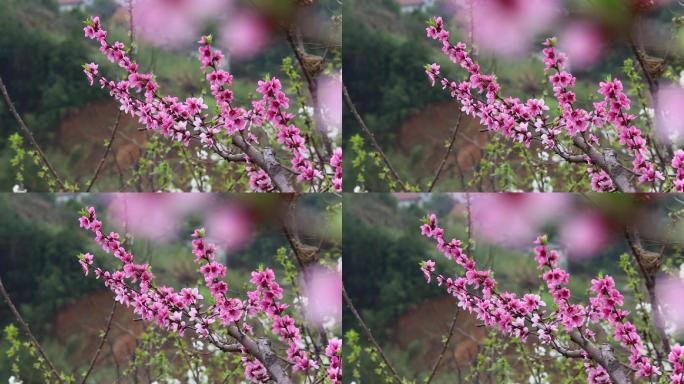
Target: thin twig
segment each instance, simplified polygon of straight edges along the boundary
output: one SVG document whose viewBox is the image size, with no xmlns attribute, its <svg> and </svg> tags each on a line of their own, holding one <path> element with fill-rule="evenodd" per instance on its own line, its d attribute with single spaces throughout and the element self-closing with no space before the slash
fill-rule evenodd
<svg viewBox="0 0 684 384">
<path fill-rule="evenodd" d="M 106 340 L 112 325 L 112 320 L 115 313 L 117 303 L 118 302 L 114 301 L 108 318 L 106 327 L 97 349 L 91 360 L 89 367 L 80 383 L 85 384 L 87 379 L 91 372 L 101 352 L 103 346 Z"/>
<path fill-rule="evenodd" d="M 475 342 L 480 342 L 472 336 L 456 326 L 457 319 L 458 319 L 459 312 L 458 307 L 454 314 L 447 336 L 447 338 L 444 343 L 440 354 L 434 364 L 431 373 L 426 381 L 426 384 L 430 383 L 434 377 L 447 349 L 449 343 L 455 330 L 457 330 L 463 335 L 468 337 Z M 470 255 L 471 251 L 472 242 L 471 240 L 472 234 L 471 205 L 470 194 L 466 192 L 466 202 L 467 226 L 466 230 L 467 234 L 466 252 Z"/>
<path fill-rule="evenodd" d="M 135 53 L 135 48 L 134 44 L 135 42 L 134 23 L 134 19 L 133 15 L 134 8 L 133 4 L 134 0 L 128 0 L 128 5 L 129 27 L 129 44 L 130 50 L 129 55 L 132 61 Z"/>
<path fill-rule="evenodd" d="M 289 219 L 293 218 L 294 212 L 294 207 L 298 197 L 297 193 L 287 194 L 287 212 L 284 219 L 282 221 L 281 227 L 289 243 L 294 255 L 301 273 L 306 274 L 306 267 L 307 261 L 301 253 L 300 242 L 295 232 L 294 225 L 294 221 Z"/>
<path fill-rule="evenodd" d="M 362 328 L 366 334 L 369 340 L 372 344 L 387 366 L 390 370 L 393 375 L 393 379 L 399 384 L 403 383 L 401 379 L 397 372 L 387 358 L 383 350 L 377 342 L 373 335 L 371 331 L 365 323 L 358 312 L 354 306 L 352 301 L 349 296 L 343 284 L 342 288 L 343 294 L 345 301 L 352 312 L 358 323 Z"/>
<path fill-rule="evenodd" d="M 320 136 L 324 146 L 326 159 L 332 153 L 332 145 L 327 134 L 327 128 L 324 123 L 321 113 L 318 92 L 318 82 L 316 78 L 313 78 L 307 69 L 304 63 L 304 57 L 303 44 L 301 40 L 301 36 L 297 33 L 293 33 L 291 29 L 286 27 L 285 30 L 286 37 L 289 44 L 306 79 L 314 110 L 314 118 L 317 130 Z"/>
<path fill-rule="evenodd" d="M 120 109 L 117 113 L 111 135 L 108 144 L 98 165 L 86 189 L 86 192 L 90 192 L 91 188 L 98 177 L 101 170 L 106 160 L 106 159 L 110 152 L 118 129 L 120 124 L 120 120 L 122 112 Z"/>
<path fill-rule="evenodd" d="M 473 341 L 478 342 L 473 336 L 465 332 L 456 326 L 457 319 L 460 311 L 456 309 L 451 323 L 450 328 L 440 354 L 434 364 L 431 373 L 426 381 L 426 384 L 430 383 L 434 377 L 444 355 L 455 330 L 458 329 L 460 333 L 468 337 Z M 467 229 L 466 227 L 467 236 L 466 252 L 470 254 L 472 242 L 471 240 L 472 232 L 471 209 L 470 193 L 466 193 Z"/>
<path fill-rule="evenodd" d="M 112 342 L 108 340 L 107 339 L 107 344 L 109 347 L 112 360 L 114 362 L 116 374 L 116 381 L 117 383 L 121 382 L 121 377 L 120 366 L 117 358 L 116 357 Z"/>
<path fill-rule="evenodd" d="M 192 362 L 192 358 L 188 358 L 188 354 L 187 352 L 180 343 L 179 341 L 179 346 L 181 350 L 183 358 L 188 365 L 190 373 L 191 372 L 195 382 L 200 383 L 199 375 L 198 374 L 197 370 Z"/>
<path fill-rule="evenodd" d="M 282 220 L 281 227 L 287 239 L 302 276 L 307 280 L 309 274 L 307 266 L 313 263 L 317 263 L 320 258 L 320 246 L 317 248 L 305 246 L 302 242 L 297 234 L 297 230 L 295 218 L 295 207 L 297 200 L 301 195 L 294 193 L 286 196 L 287 204 L 287 211 Z M 313 327 L 318 337 L 318 342 L 323 345 L 328 345 L 328 339 L 325 331 L 322 326 L 318 325 Z M 312 346 L 318 354 L 320 348 L 317 342 L 311 342 Z M 304 328 L 305 332 L 308 334 L 308 328 Z M 307 345 L 309 345 L 307 338 L 305 338 Z"/>
<path fill-rule="evenodd" d="M 472 204 L 471 200 L 471 196 L 469 192 L 465 192 L 466 198 L 467 229 L 466 227 L 467 233 L 466 232 L 467 237 L 466 252 L 471 255 L 472 252 L 472 223 L 471 204 Z"/>
<path fill-rule="evenodd" d="M 629 38 L 629 43 L 630 47 L 636 58 L 649 86 L 649 90 L 652 95 L 654 95 L 657 89 L 657 80 L 652 77 L 646 66 L 644 54 L 637 46 L 634 38 L 631 35 Z"/>
<path fill-rule="evenodd" d="M 647 60 L 646 53 L 644 50 L 637 46 L 637 42 L 633 34 L 630 33 L 629 38 L 629 44 L 649 87 L 649 91 L 654 105 L 653 108 L 657 111 L 659 80 L 658 75 L 650 73 L 647 67 L 646 60 Z M 649 130 L 649 136 L 653 144 L 652 154 L 653 158 L 657 158 L 661 166 L 666 167 L 668 162 L 663 156 L 663 152 L 672 158 L 673 153 L 670 147 L 657 140 L 651 127 L 651 119 L 646 117 L 646 123 Z M 664 61 L 662 65 L 666 65 Z"/>
<path fill-rule="evenodd" d="M 38 341 L 33 334 L 28 325 L 22 317 L 14 305 L 2 282 L 2 280 L 0 277 L 0 293 L 3 297 L 5 301 L 14 315 L 16 319 L 22 327 L 32 343 L 46 362 L 50 368 L 52 373 L 56 377 L 58 381 L 63 382 L 60 376 L 59 372 L 55 367 L 44 351 L 42 347 Z"/>
<path fill-rule="evenodd" d="M 656 332 L 661 340 L 663 350 L 666 355 L 670 353 L 671 347 L 663 326 L 664 322 L 661 310 L 656 293 L 656 272 L 644 265 L 644 256 L 647 251 L 643 248 L 638 231 L 633 227 L 627 227 L 625 231 L 625 236 L 633 255 L 645 284 L 653 310 L 654 321 L 654 325 Z M 656 261 L 660 263 L 662 259 L 662 255 L 652 254 L 660 260 Z M 650 261 L 652 264 L 654 261 Z"/>
<path fill-rule="evenodd" d="M 458 118 L 451 137 L 447 150 L 444 155 L 440 164 L 433 179 L 428 188 L 428 192 L 432 192 L 433 189 L 439 178 L 448 158 L 451 153 L 452 149 L 461 126 L 462 112 L 459 112 Z"/>
<path fill-rule="evenodd" d="M 348 107 L 358 123 L 371 142 L 371 144 L 375 150 L 381 157 L 383 161 L 390 171 L 392 175 L 401 186 L 403 190 L 407 190 L 406 186 L 395 169 L 393 167 L 377 142 L 373 134 L 369 129 L 360 115 L 357 110 L 351 99 L 345 84 L 343 86 L 343 93 Z"/>
<path fill-rule="evenodd" d="M 12 114 L 17 121 L 20 127 L 29 139 L 31 144 L 37 152 L 42 161 L 61 188 L 62 190 L 66 190 L 66 186 L 59 177 L 55 169 L 49 161 L 37 142 L 29 129 L 17 111 L 14 104 L 11 99 L 6 88 L 1 76 L 0 77 L 0 89 L 2 92 L 9 109 Z"/>
<path fill-rule="evenodd" d="M 437 359 L 434 364 L 431 372 L 428 378 L 425 383 L 428 384 L 432 381 L 442 360 L 447 349 L 450 341 L 453 335 L 455 328 L 457 319 L 460 312 L 457 307 L 455 311 L 450 327 L 447 337 L 443 345 L 440 353 Z"/>
</svg>

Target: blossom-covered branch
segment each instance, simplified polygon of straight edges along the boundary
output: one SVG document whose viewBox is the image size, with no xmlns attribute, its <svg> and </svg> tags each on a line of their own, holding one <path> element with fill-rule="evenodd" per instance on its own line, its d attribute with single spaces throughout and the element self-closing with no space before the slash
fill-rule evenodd
<svg viewBox="0 0 684 384">
<path fill-rule="evenodd" d="M 186 287 L 176 291 L 173 287 L 157 285 L 149 264 L 136 264 L 134 255 L 126 249 L 120 235 L 114 231 L 106 235 L 93 207 L 83 211 L 79 221 L 81 227 L 94 233 L 96 241 L 106 253 L 110 253 L 122 263 L 118 269 L 110 271 L 94 265 L 94 256 L 89 253 L 79 255 L 79 262 L 86 276 L 93 270 L 97 279 L 102 279 L 106 287 L 114 292 L 116 301 L 129 308 L 144 320 L 155 323 L 159 327 L 182 336 L 188 331 L 193 333 L 197 338 L 204 339 L 223 351 L 241 353 L 245 378 L 254 383 L 261 383 L 272 380 L 278 383 L 292 383 L 291 374 L 297 371 L 309 378 L 317 378 L 319 370 L 325 369 L 327 382 L 341 384 L 341 341 L 336 338 L 330 339 L 324 353 L 308 350 L 299 327 L 294 318 L 287 314 L 288 305 L 282 302 L 283 290 L 276 280 L 273 270 L 267 268 L 251 272 L 250 282 L 255 288 L 247 292 L 245 298 L 232 297 L 229 293 L 229 287 L 224 279 L 227 271 L 226 267 L 215 260 L 216 248 L 214 244 L 206 242 L 204 229 L 194 230 L 192 243 L 194 258 L 204 279 L 204 283 L 211 296 L 205 299 L 198 287 Z M 287 344 L 286 357 L 279 357 L 268 336 L 258 337 L 249 321 L 257 319 L 270 325 L 272 333 L 281 342 Z"/>
<path fill-rule="evenodd" d="M 124 44 L 118 41 L 111 43 L 107 40 L 108 34 L 102 27 L 98 16 L 87 20 L 84 30 L 85 36 L 100 43 L 100 51 L 111 61 L 126 71 L 126 79 L 119 81 L 109 80 L 99 74 L 99 66 L 94 63 L 84 64 L 84 71 L 91 86 L 97 78 L 102 88 L 106 88 L 119 103 L 122 111 L 137 118 L 145 128 L 188 146 L 191 140 L 198 141 L 202 146 L 229 161 L 241 161 L 247 163 L 245 168 L 252 190 L 262 192 L 270 191 L 293 192 L 296 188 L 293 179 L 303 187 L 313 191 L 333 190 L 341 192 L 341 149 L 336 149 L 331 159 L 318 163 L 312 153 L 314 149 L 307 144 L 300 130 L 294 123 L 295 115 L 288 111 L 290 101 L 284 93 L 279 79 L 272 77 L 259 81 L 256 90 L 262 98 L 252 101 L 250 107 L 246 108 L 236 106 L 232 89 L 233 76 L 222 68 L 224 57 L 220 50 L 213 49 L 211 36 L 203 36 L 199 41 L 199 59 L 201 68 L 205 71 L 211 94 L 216 101 L 217 111 L 214 115 L 207 113 L 208 107 L 202 97 L 192 97 L 182 100 L 174 96 L 160 96 L 158 84 L 153 74 L 140 72 L 139 66 L 129 55 Z M 260 143 L 259 133 L 264 133 L 267 141 L 271 131 L 290 159 L 290 165 L 286 166 L 279 161 L 274 150 L 266 144 Z"/>
<path fill-rule="evenodd" d="M 429 214 L 421 228 L 421 234 L 435 241 L 438 251 L 463 269 L 455 278 L 447 277 L 436 272 L 436 263 L 432 260 L 423 261 L 420 268 L 429 284 L 435 278 L 439 286 L 444 285 L 448 293 L 458 299 L 458 306 L 474 315 L 487 326 L 498 330 L 510 336 L 526 341 L 533 334 L 541 344 L 547 345 L 567 357 L 583 359 L 589 384 L 614 383 L 621 384 L 632 383 L 632 370 L 635 377 L 658 378 L 666 369 L 651 360 L 635 326 L 628 318 L 629 312 L 623 309 L 623 298 L 611 276 L 600 276 L 592 281 L 590 291 L 593 295 L 585 305 L 571 303 L 572 293 L 568 287 L 570 274 L 558 266 L 559 256 L 557 252 L 548 248 L 547 236 L 540 236 L 535 242 L 534 257 L 546 286 L 553 299 L 553 307 L 549 308 L 539 295 L 529 293 L 520 298 L 515 292 L 499 291 L 491 270 L 479 270 L 474 259 L 465 254 L 459 240 L 454 239 L 447 242 L 444 237 L 444 229 L 439 226 L 435 214 Z M 670 383 L 680 384 L 682 380 L 682 346 L 674 345 L 668 357 L 671 368 L 669 373 Z M 608 329 L 614 340 L 629 352 L 628 365 L 623 365 L 609 343 L 599 341 L 595 329 Z M 567 345 L 563 340 L 569 338 L 574 345 Z"/>
<path fill-rule="evenodd" d="M 622 83 L 617 79 L 600 82 L 598 92 L 602 97 L 602 101 L 594 102 L 592 111 L 576 106 L 577 99 L 574 90 L 576 78 L 566 70 L 568 58 L 564 53 L 557 51 L 555 38 L 544 41 L 543 58 L 546 73 L 550 73 L 548 78 L 553 88 L 554 99 L 558 106 L 558 115 L 550 115 L 548 103 L 542 98 L 523 101 L 517 98 L 500 95 L 501 87 L 494 74 L 482 74 L 479 65 L 471 57 L 464 42 L 453 44 L 449 41 L 450 35 L 441 17 L 434 17 L 426 28 L 427 36 L 442 43 L 442 51 L 453 63 L 457 63 L 468 72 L 468 79 L 458 82 L 442 76 L 440 65 L 435 63 L 426 66 L 426 72 L 432 85 L 438 81 L 460 104 L 462 111 L 475 118 L 491 132 L 500 133 L 529 147 L 534 139 L 539 141 L 545 150 L 551 151 L 569 163 L 586 163 L 593 190 L 605 192 L 612 191 L 635 192 L 637 188 L 658 191 L 674 188 L 679 192 L 684 191 L 684 171 L 681 166 L 684 151 L 678 150 L 671 161 L 672 170 L 656 169 L 656 149 L 634 124 L 636 116 L 629 113 L 631 102 L 623 91 Z M 609 125 L 616 129 L 621 152 L 632 159 L 631 170 L 622 165 L 612 147 L 613 141 L 606 132 Z M 577 149 L 573 153 L 562 144 L 568 141 Z"/>
</svg>

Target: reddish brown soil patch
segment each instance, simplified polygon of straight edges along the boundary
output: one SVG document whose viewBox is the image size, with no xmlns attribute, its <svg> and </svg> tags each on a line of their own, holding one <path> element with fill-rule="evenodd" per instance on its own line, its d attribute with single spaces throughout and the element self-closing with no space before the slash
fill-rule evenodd
<svg viewBox="0 0 684 384">
<path fill-rule="evenodd" d="M 58 130 L 56 140 L 58 147 L 67 157 L 76 156 L 69 161 L 74 164 L 69 171 L 78 179 L 89 179 L 96 168 L 105 151 L 104 141 L 110 138 L 118 110 L 118 104 L 112 100 L 102 100 L 85 106 L 72 112 L 63 119 Z M 141 153 L 141 148 L 148 142 L 145 132 L 137 130 L 140 126 L 137 120 L 127 115 L 122 114 L 114 144 L 103 169 L 103 176 L 110 175 L 118 175 L 118 169 L 126 170 L 136 163 Z"/>
<path fill-rule="evenodd" d="M 446 102 L 429 106 L 415 113 L 402 124 L 397 139 L 397 150 L 402 153 L 405 158 L 410 160 L 415 177 L 419 180 L 431 180 L 440 164 L 446 151 L 446 143 L 450 140 L 454 127 L 457 123 L 460 108 L 453 102 Z M 455 178 L 459 180 L 463 177 L 466 182 L 470 181 L 478 168 L 492 134 L 488 133 L 478 120 L 464 115 L 461 119 L 460 128 L 450 155 L 445 163 L 441 176 L 442 181 Z M 524 156 L 517 151 L 512 151 L 506 160 L 512 168 L 514 173 L 523 177 L 528 177 L 529 171 L 523 162 Z M 485 180 L 481 181 L 480 189 L 491 191 L 493 179 L 488 179 L 489 175 L 483 175 Z M 528 153 L 535 153 L 542 150 L 537 141 L 533 141 Z M 553 178 L 553 169 L 546 169 Z"/>
<path fill-rule="evenodd" d="M 106 326 L 113 302 L 113 294 L 109 291 L 99 291 L 83 297 L 61 309 L 56 316 L 52 325 L 53 333 L 52 338 L 60 344 L 73 346 L 74 350 L 70 352 L 68 359 L 76 365 L 89 360 L 95 352 L 101 338 L 99 334 Z M 143 325 L 141 321 L 136 321 L 132 312 L 121 305 L 117 305 L 109 335 L 98 360 L 99 364 L 112 365 L 114 358 L 122 364 L 128 360 L 136 348 L 136 339 L 143 331 Z"/>
<path fill-rule="evenodd" d="M 447 334 L 456 309 L 456 301 L 451 297 L 441 297 L 425 301 L 402 315 L 396 324 L 394 330 L 394 340 L 402 350 L 406 350 L 410 344 L 416 340 L 422 340 L 424 353 L 411 363 L 416 372 L 427 372 L 439 355 L 443 345 L 442 338 Z M 479 350 L 479 343 L 485 336 L 485 331 L 483 327 L 479 327 L 473 317 L 462 311 L 458 315 L 455 330 L 438 372 L 453 372 L 457 370 L 462 370 L 470 365 L 477 355 Z"/>
<path fill-rule="evenodd" d="M 398 149 L 407 155 L 419 148 L 423 154 L 415 166 L 417 177 L 421 178 L 433 176 L 445 153 L 445 141 L 449 140 L 458 119 L 459 111 L 458 105 L 452 102 L 447 102 L 429 106 L 417 112 L 405 121 L 400 129 L 400 134 L 397 140 Z M 450 156 L 445 165 L 443 176 L 445 178 L 459 177 L 458 166 L 466 174 L 470 173 L 478 164 L 482 156 L 482 151 L 488 142 L 488 133 L 480 132 L 483 128 L 478 121 L 464 115 L 461 120 L 461 127 Z"/>
<path fill-rule="evenodd" d="M 454 377 L 469 374 L 481 349 L 481 344 L 489 331 L 472 315 L 462 310 L 457 308 L 457 301 L 452 297 L 447 296 L 427 300 L 404 313 L 395 324 L 393 331 L 393 341 L 401 351 L 407 351 L 411 346 L 415 347 L 416 341 L 420 342 L 421 355 L 417 356 L 410 362 L 411 370 L 426 375 L 430 372 L 443 347 L 443 339 L 448 333 L 455 311 L 459 311 L 454 332 L 436 375 L 447 377 Z M 517 360 L 521 354 L 513 347 L 509 347 L 504 353 L 514 369 L 525 373 L 529 368 L 523 361 Z M 560 377 L 567 378 L 570 373 L 547 370 L 551 377 Z M 527 343 L 528 351 L 538 342 L 531 336 Z M 478 383 L 494 383 L 485 377 L 478 376 Z M 486 376 L 486 372 L 479 373 Z"/>
</svg>

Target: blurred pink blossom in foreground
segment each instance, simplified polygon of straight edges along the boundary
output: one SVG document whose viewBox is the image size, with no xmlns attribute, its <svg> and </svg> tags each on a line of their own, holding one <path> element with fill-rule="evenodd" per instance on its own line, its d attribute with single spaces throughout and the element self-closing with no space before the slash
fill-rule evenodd
<svg viewBox="0 0 684 384">
<path fill-rule="evenodd" d="M 676 142 L 681 141 L 684 137 L 684 88 L 677 85 L 669 85 L 661 87 L 658 93 L 655 113 L 656 127 L 658 134 L 662 139 L 667 141 L 672 140 Z"/>
<path fill-rule="evenodd" d="M 468 23 L 472 24 L 475 45 L 493 53 L 508 56 L 518 56 L 527 52 L 536 35 L 548 28 L 555 20 L 558 14 L 558 1 L 554 0 L 479 0 L 472 3 L 472 10 L 473 20 Z M 465 12 L 470 12 L 466 7 Z"/>
<path fill-rule="evenodd" d="M 673 277 L 659 279 L 656 286 L 656 294 L 663 311 L 664 319 L 666 323 L 670 324 L 679 332 L 684 331 L 684 304 L 684 279 Z"/>
<path fill-rule="evenodd" d="M 232 1 L 222 0 L 138 0 L 133 2 L 133 16 L 135 31 L 145 40 L 157 45 L 177 46 L 190 43 L 196 40 L 201 31 L 202 24 L 207 18 L 219 16 L 228 9 Z"/>
<path fill-rule="evenodd" d="M 610 234 L 609 229 L 603 219 L 599 215 L 586 212 L 578 215 L 566 221 L 561 228 L 560 239 L 566 248 L 570 258 L 581 259 L 597 256 L 608 244 L 610 239 Z"/>
<path fill-rule="evenodd" d="M 538 234 L 540 227 L 553 219 L 562 219 L 570 205 L 571 199 L 569 195 L 561 193 L 546 194 L 530 193 L 486 193 L 471 195 L 471 207 L 473 231 L 474 235 L 492 243 L 515 245 L 522 245 L 530 243 Z"/>
<path fill-rule="evenodd" d="M 157 241 L 169 241 L 177 236 L 182 216 L 192 210 L 201 210 L 211 197 L 205 194 L 169 194 L 147 193 L 116 193 L 108 206 L 108 216 L 116 225 L 135 235 L 139 235 Z"/>
<path fill-rule="evenodd" d="M 235 14 L 226 22 L 221 30 L 221 37 L 220 41 L 223 47 L 230 53 L 232 57 L 245 59 L 254 56 L 263 50 L 268 44 L 270 40 L 270 31 L 268 26 L 265 21 L 258 13 L 250 11 L 240 11 Z"/>
<path fill-rule="evenodd" d="M 318 265 L 309 267 L 303 275 L 304 279 L 301 283 L 302 295 L 307 298 L 305 309 L 305 313 L 307 320 L 313 324 L 322 325 L 334 320 L 335 324 L 341 324 L 342 320 L 342 276 L 340 272 L 336 270 Z"/>
<path fill-rule="evenodd" d="M 209 213 L 205 223 L 208 238 L 227 252 L 231 253 L 243 247 L 252 237 L 254 229 L 252 221 L 248 213 L 238 206 L 231 204 L 218 209 L 214 209 Z"/>
<path fill-rule="evenodd" d="M 565 52 L 570 58 L 570 65 L 574 68 L 585 68 L 595 64 L 601 57 L 605 44 L 605 39 L 599 27 L 595 24 L 589 21 L 579 21 L 571 24 L 562 32 L 559 38 L 559 49 Z"/>
<path fill-rule="evenodd" d="M 331 76 L 327 75 L 322 75 L 318 77 L 320 103 L 327 126 L 328 133 L 331 137 L 335 137 L 341 133 L 342 121 L 342 77 L 341 73 L 337 73 Z"/>
</svg>

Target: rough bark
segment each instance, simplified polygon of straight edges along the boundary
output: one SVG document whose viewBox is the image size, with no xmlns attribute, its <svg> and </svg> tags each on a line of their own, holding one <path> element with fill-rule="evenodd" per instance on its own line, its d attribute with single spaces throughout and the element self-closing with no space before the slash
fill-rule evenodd
<svg viewBox="0 0 684 384">
<path fill-rule="evenodd" d="M 255 340 L 241 332 L 235 325 L 228 327 L 228 333 L 234 338 L 244 347 L 246 351 L 260 361 L 268 371 L 272 379 L 278 384 L 291 384 L 292 382 L 287 373 L 281 364 L 281 362 L 272 349 L 269 340 L 265 338 L 260 338 L 255 341 Z"/>
<path fill-rule="evenodd" d="M 591 158 L 592 162 L 608 173 L 608 174 L 613 181 L 617 189 L 621 192 L 633 193 L 637 191 L 629 179 L 626 171 L 618 161 L 613 150 L 606 150 L 603 154 L 590 145 L 579 135 L 574 135 L 573 140 L 574 144 L 584 152 Z"/>
<path fill-rule="evenodd" d="M 607 372 L 614 384 L 632 384 L 632 381 L 627 370 L 618 360 L 615 356 L 612 346 L 608 344 L 603 344 L 597 345 L 586 339 L 582 336 L 578 330 L 573 330 L 570 334 L 571 339 L 583 349 L 586 351 L 590 359 L 602 366 Z"/>
<path fill-rule="evenodd" d="M 253 162 L 267 173 L 273 182 L 275 186 L 280 192 L 287 193 L 295 192 L 295 189 L 287 173 L 289 171 L 277 162 L 270 152 L 266 150 L 262 153 L 248 143 L 239 135 L 235 135 L 233 138 L 233 144 L 242 150 L 245 154 L 249 156 L 251 162 Z"/>
</svg>

